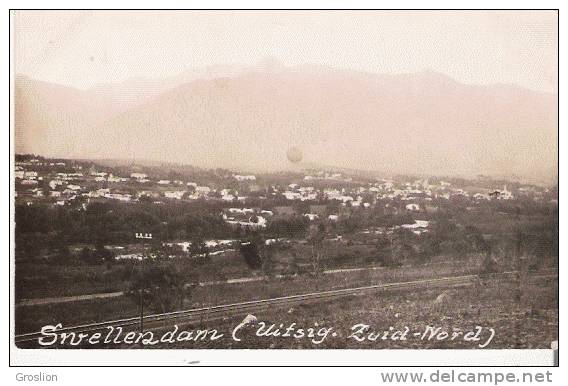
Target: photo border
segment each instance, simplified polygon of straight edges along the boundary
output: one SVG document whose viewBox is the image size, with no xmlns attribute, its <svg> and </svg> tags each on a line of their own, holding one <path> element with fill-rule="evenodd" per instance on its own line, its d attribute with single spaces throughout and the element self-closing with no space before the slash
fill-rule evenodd
<svg viewBox="0 0 568 386">
<path fill-rule="evenodd" d="M 12 153 L 12 127 L 15 135 L 15 126 L 12 119 L 13 96 L 12 91 L 12 11 L 134 11 L 138 12 L 169 11 L 266 11 L 274 12 L 287 11 L 301 11 L 305 12 L 318 11 L 322 12 L 353 11 L 367 12 L 372 11 L 512 11 L 555 11 L 557 18 L 557 137 L 557 159 L 558 191 L 560 195 L 560 86 L 560 8 L 554 8 L 273 8 L 132 8 L 9 8 L 9 46 L 8 64 L 9 78 L 8 97 L 9 109 L 8 119 L 9 127 L 9 185 L 9 257 L 8 261 L 9 289 L 9 350 L 8 359 L 10 368 L 43 368 L 47 366 L 57 368 L 104 368 L 108 367 L 119 368 L 137 368 L 141 367 L 164 368 L 187 367 L 183 365 L 47 365 L 26 365 L 12 364 L 12 350 L 47 351 L 47 349 L 19 349 L 14 342 L 12 315 L 12 296 L 14 295 L 12 281 L 13 245 L 15 249 L 15 241 L 12 237 L 13 225 L 12 218 L 14 211 L 12 206 L 15 202 L 12 186 L 13 182 L 13 167 L 15 148 Z M 189 367 L 218 367 L 230 368 L 271 367 L 280 368 L 299 367 L 328 368 L 332 367 L 353 368 L 375 368 L 394 367 L 389 365 L 305 365 L 299 366 L 293 365 L 202 365 L 197 364 Z M 416 367 L 439 368 L 490 368 L 496 366 L 486 365 L 399 365 L 395 367 L 410 368 Z M 504 365 L 498 367 L 516 368 L 523 367 L 559 367 L 559 353 L 556 349 L 556 363 L 550 366 L 533 365 L 529 366 Z M 355 349 L 359 351 L 389 351 L 389 349 Z M 560 337 L 560 315 L 558 319 L 558 341 Z M 471 351 L 467 350 L 446 349 L 446 351 Z M 558 255 L 558 269 L 560 275 L 560 259 Z M 240 349 L 232 349 L 237 356 Z M 433 349 L 423 349 L 425 354 Z M 560 289 L 558 285 L 558 299 L 560 299 Z M 390 349 L 404 352 L 406 349 Z M 169 349 L 162 349 L 157 351 L 160 353 Z M 271 349 L 255 349 L 259 351 L 265 351 Z M 558 241 L 560 246 L 560 233 L 558 233 Z M 492 349 L 492 351 L 506 351 L 498 349 Z M 558 314 L 560 314 L 560 304 L 559 300 Z M 318 349 L 299 349 L 303 351 Z M 96 351 L 105 351 L 110 349 L 102 349 Z M 522 351 L 528 349 L 514 349 Z M 560 211 L 557 215 L 560 219 Z M 156 352 L 153 348 L 150 352 Z"/>
</svg>

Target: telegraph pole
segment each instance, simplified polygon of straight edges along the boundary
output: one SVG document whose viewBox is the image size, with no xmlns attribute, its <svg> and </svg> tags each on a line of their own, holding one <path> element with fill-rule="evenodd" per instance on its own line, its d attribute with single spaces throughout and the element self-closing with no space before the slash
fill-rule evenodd
<svg viewBox="0 0 568 386">
<path fill-rule="evenodd" d="M 145 257 L 146 259 L 145 252 L 145 240 L 152 239 L 152 233 L 141 233 L 137 232 L 135 235 L 136 239 L 142 239 L 142 246 L 143 250 L 141 264 L 140 268 L 141 278 L 139 291 L 140 313 L 140 332 L 142 333 L 144 332 L 143 325 L 144 310 L 143 293 L 144 288 L 145 290 L 145 285 L 143 285 L 144 278 L 143 274 L 145 273 L 143 268 L 144 264 Z"/>
</svg>

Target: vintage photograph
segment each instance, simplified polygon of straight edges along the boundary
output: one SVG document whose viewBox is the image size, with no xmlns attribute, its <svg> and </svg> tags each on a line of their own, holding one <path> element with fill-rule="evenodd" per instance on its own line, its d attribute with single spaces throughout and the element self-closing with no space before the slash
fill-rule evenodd
<svg viewBox="0 0 568 386">
<path fill-rule="evenodd" d="M 557 347 L 559 291 L 558 132 L 558 11 L 548 10 L 11 10 L 11 38 L 12 248 L 13 339 L 17 349 L 355 349 L 378 350 L 433 349 L 549 349 Z"/>
</svg>

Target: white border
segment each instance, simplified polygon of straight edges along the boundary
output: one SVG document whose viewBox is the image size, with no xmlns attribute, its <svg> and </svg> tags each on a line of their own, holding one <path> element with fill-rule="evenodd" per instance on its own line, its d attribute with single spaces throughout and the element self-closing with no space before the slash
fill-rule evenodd
<svg viewBox="0 0 568 386">
<path fill-rule="evenodd" d="M 368 365 L 372 366 L 413 365 L 545 365 L 550 363 L 551 352 L 547 350 L 363 350 L 176 350 L 80 350 L 23 350 L 15 348 L 12 341 L 13 331 L 10 331 L 11 365 L 37 365 L 41 366 L 68 365 L 187 365 L 187 361 L 199 360 L 201 365 L 333 365 Z M 261 1 L 233 2 L 228 1 L 192 2 L 165 0 L 159 2 L 145 1 L 132 2 L 115 0 L 89 1 L 77 2 L 67 0 L 58 2 L 34 1 L 8 1 L 6 10 L 10 8 L 127 8 L 134 6 L 138 8 L 344 8 L 489 8 L 560 8 L 561 1 L 514 1 L 462 1 L 458 3 L 454 1 L 425 1 L 387 2 L 382 3 L 328 0 L 324 2 L 288 1 L 274 1 L 269 4 Z M 8 203 L 7 189 L 10 185 L 10 206 L 12 201 L 12 179 L 5 166 L 1 170 L 0 179 L 4 185 L 1 191 L 3 202 Z M 1 93 L 3 117 L 7 120 L 8 106 L 8 93 Z M 11 230 L 4 221 L 2 231 L 5 243 L 12 250 L 7 238 Z M 1 20 L 5 37 L 8 31 L 8 21 L 6 17 Z M 5 55 L 2 64 L 5 75 L 8 70 L 8 59 Z M 565 41 L 565 30 L 560 25 L 560 43 Z M 8 145 L 6 136 L 1 136 L 0 141 L 5 150 Z M 3 38 L 2 43 L 3 53 L 8 51 L 8 41 Z M 14 299 L 6 293 L 5 306 Z M 4 91 L 9 87 L 8 80 L 4 76 Z M 1 268 L 5 278 L 7 274 L 5 263 Z M 565 83 L 561 75 L 561 87 Z M 9 149 L 12 157 L 14 149 Z M 9 318 L 13 318 L 13 308 Z M 9 126 L 12 132 L 13 121 Z M 10 271 L 13 278 L 13 265 Z M 8 323 L 4 317 L 2 323 Z M 561 155 L 560 164 L 564 163 Z M 561 63 L 563 49 L 560 53 Z M 565 191 L 561 185 L 560 192 Z M 561 102 L 561 113 L 564 106 Z M 13 166 L 10 160 L 10 171 Z M 561 245 L 560 256 L 563 250 Z"/>
<path fill-rule="evenodd" d="M 391 350 L 339 350 L 335 349 L 307 350 L 229 350 L 223 349 L 201 350 L 196 349 L 174 350 L 78 350 L 32 350 L 14 349 L 14 364 L 48 366 L 67 365 L 71 363 L 82 366 L 88 366 L 94 363 L 101 366 L 123 365 L 128 366 L 150 365 L 155 366 L 309 366 L 392 366 L 409 365 L 434 366 L 551 366 L 553 362 L 553 351 L 544 349 L 538 350 L 452 350 L 407 350 L 403 349 Z"/>
</svg>

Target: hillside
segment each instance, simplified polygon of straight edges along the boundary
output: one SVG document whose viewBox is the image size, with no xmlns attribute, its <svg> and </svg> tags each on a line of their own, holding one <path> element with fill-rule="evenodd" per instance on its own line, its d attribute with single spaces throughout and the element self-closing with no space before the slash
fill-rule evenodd
<svg viewBox="0 0 568 386">
<path fill-rule="evenodd" d="M 27 82 L 25 92 L 17 85 L 16 103 L 17 147 L 22 152 L 35 152 L 52 156 L 108 158 L 149 159 L 188 163 L 200 166 L 267 170 L 289 168 L 285 153 L 290 146 L 298 146 L 303 150 L 305 162 L 395 173 L 518 175 L 534 179 L 555 179 L 557 159 L 557 96 L 528 90 L 511 85 L 473 86 L 459 83 L 441 74 L 428 71 L 401 75 L 378 75 L 304 66 L 273 71 L 246 71 L 227 77 L 194 80 L 177 86 L 174 82 L 164 91 L 126 107 L 115 102 L 116 94 L 92 91 L 64 90 L 59 86 Z"/>
</svg>

